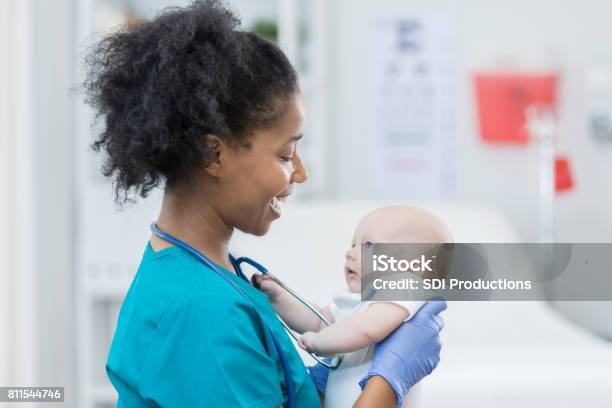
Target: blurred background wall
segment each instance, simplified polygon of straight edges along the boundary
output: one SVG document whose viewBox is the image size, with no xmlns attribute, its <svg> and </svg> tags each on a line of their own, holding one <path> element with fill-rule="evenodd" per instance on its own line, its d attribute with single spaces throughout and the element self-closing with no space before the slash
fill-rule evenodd
<svg viewBox="0 0 612 408">
<path fill-rule="evenodd" d="M 9 327 L 9 301 L 10 257 L 10 240 L 8 228 L 10 209 L 7 197 L 10 190 L 10 185 L 12 165 L 10 161 L 10 138 L 3 136 L 0 140 L 0 198 L 0 223 L 1 227 L 0 232 L 0 327 Z M 12 41 L 10 21 L 9 17 L 13 13 L 4 4 L 0 13 L 0 38 L 1 44 L 0 49 L 9 51 Z M 0 134 L 5 135 L 10 133 L 9 119 L 12 113 L 9 109 L 10 101 L 7 96 L 10 92 L 5 92 L 0 101 Z M 10 83 L 9 79 L 12 73 L 8 64 L 2 63 L 0 67 L 0 80 L 2 89 L 8 89 Z M 8 335 L 0 336 L 0 361 L 8 361 L 9 353 Z M 8 367 L 4 363 L 0 371 L 0 383 L 5 384 L 8 380 Z"/>
<path fill-rule="evenodd" d="M 363 165 L 377 138 L 372 134 L 371 89 L 365 85 L 372 72 L 371 20 L 376 16 L 412 16 L 437 14 L 448 17 L 454 45 L 455 116 L 456 132 L 447 136 L 456 144 L 456 189 L 455 198 L 485 203 L 500 209 L 510 217 L 526 241 L 538 241 L 538 174 L 537 151 L 535 145 L 503 148 L 482 144 L 478 137 L 477 116 L 472 78 L 475 72 L 485 70 L 518 71 L 557 71 L 560 75 L 560 117 L 559 148 L 572 154 L 575 175 L 579 182 L 574 193 L 559 197 L 556 203 L 558 214 L 556 226 L 559 241 L 609 241 L 612 237 L 612 215 L 608 209 L 612 200 L 609 178 L 600 176 L 612 172 L 612 153 L 609 145 L 595 144 L 589 133 L 589 108 L 596 97 L 589 88 L 589 72 L 601 66 L 610 68 L 612 57 L 609 44 L 612 37 L 607 16 L 612 7 L 610 2 L 595 0 L 560 4 L 549 0 L 503 2 L 474 0 L 458 2 L 442 0 L 409 2 L 390 0 L 371 2 L 354 2 L 341 0 L 332 2 L 330 69 L 332 74 L 329 83 L 332 90 L 330 140 L 334 154 L 330 190 L 335 196 L 362 197 L 370 195 L 372 189 L 371 166 Z M 586 222 L 578 215 L 586 212 L 599 222 Z"/>
<path fill-rule="evenodd" d="M 74 298 L 75 288 L 74 248 L 76 216 L 75 197 L 78 193 L 74 185 L 75 172 L 74 157 L 79 154 L 75 149 L 75 107 L 76 99 L 72 96 L 75 78 L 78 50 L 73 46 L 75 31 L 75 7 L 79 2 L 34 1 L 31 6 L 33 51 L 32 56 L 32 116 L 31 125 L 34 167 L 34 225 L 33 244 L 36 250 L 36 256 L 32 258 L 34 265 L 37 304 L 36 309 L 37 316 L 36 327 L 40 341 L 36 344 L 38 360 L 37 382 L 41 384 L 65 383 L 72 388 L 75 383 L 75 340 L 74 311 L 77 306 Z M 69 394 L 67 403 L 75 403 Z"/>
<path fill-rule="evenodd" d="M 612 106 L 612 93 L 599 78 L 612 75 L 612 34 L 607 17 L 612 14 L 612 3 L 602 0 L 560 3 L 549 0 L 518 1 L 382 0 L 377 2 L 338 0 L 235 0 L 228 3 L 242 15 L 244 28 L 271 31 L 301 72 L 309 115 L 303 147 L 312 179 L 298 191 L 296 201 L 303 211 L 344 214 L 344 208 L 365 208 L 385 200 L 434 203 L 442 209 L 470 207 L 471 218 L 476 211 L 510 226 L 514 234 L 498 233 L 475 221 L 469 239 L 537 241 L 541 238 L 538 146 L 533 141 L 525 145 L 492 145 L 481 142 L 473 79 L 476 71 L 553 72 L 559 75 L 558 150 L 570 156 L 575 186 L 557 195 L 554 202 L 556 239 L 562 242 L 612 242 L 612 144 L 592 137 L 592 110 L 603 103 Z M 148 223 L 157 215 L 159 193 L 119 213 L 113 205 L 111 187 L 99 174 L 100 159 L 90 152 L 92 112 L 85 107 L 76 88 L 82 78 L 82 55 L 96 32 L 106 32 L 127 20 L 148 17 L 167 5 L 185 5 L 186 1 L 88 0 L 7 0 L 0 3 L 0 325 L 0 366 L 0 384 L 65 385 L 67 406 L 110 406 L 115 396 L 104 375 L 104 362 L 122 296 L 133 275 L 148 234 Z M 443 193 L 420 194 L 401 185 L 394 189 L 382 185 L 376 174 L 380 137 L 371 84 L 379 54 L 372 40 L 376 18 L 440 18 L 449 47 L 444 59 L 449 68 L 446 77 L 449 130 L 442 140 L 452 146 L 449 183 Z M 586 334 L 612 310 L 609 304 L 573 304 L 570 309 L 593 317 L 587 330 L 567 326 L 568 339 L 597 357 L 601 343 L 591 347 Z M 289 278 L 300 284 L 306 296 L 324 298 L 310 279 Z M 540 311 L 527 327 L 534 329 L 558 318 Z M 479 318 L 492 325 L 495 318 L 481 310 Z M 502 358 L 501 348 L 491 351 L 491 359 Z M 470 330 L 460 325 L 450 334 Z M 297 221 L 298 228 L 306 228 L 306 219 Z M 527 347 L 538 342 L 526 338 Z M 357 220 L 343 219 L 347 226 Z"/>
<path fill-rule="evenodd" d="M 75 219 L 74 198 L 74 99 L 69 97 L 75 80 L 74 2 L 25 2 L 2 3 L 2 133 L 2 192 L 0 201 L 2 232 L 2 266 L 0 274 L 3 284 L 2 307 L 3 327 L 0 344 L 4 345 L 2 359 L 3 385 L 65 383 L 73 389 L 76 374 L 75 365 L 74 291 L 75 273 L 72 250 Z M 70 405 L 74 403 L 69 394 L 66 400 Z"/>
</svg>

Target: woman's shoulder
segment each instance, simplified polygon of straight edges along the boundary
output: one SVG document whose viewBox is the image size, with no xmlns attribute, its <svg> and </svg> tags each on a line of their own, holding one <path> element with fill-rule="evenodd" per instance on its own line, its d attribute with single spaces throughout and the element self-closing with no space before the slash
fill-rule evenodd
<svg viewBox="0 0 612 408">
<path fill-rule="evenodd" d="M 171 247 L 156 252 L 149 246 L 143 256 L 139 269 L 128 294 L 129 298 L 142 309 L 158 311 L 157 316 L 169 311 L 189 312 L 192 317 L 199 315 L 204 316 L 213 314 L 226 320 L 230 323 L 239 319 L 256 319 L 253 305 L 265 302 L 265 295 L 231 272 L 221 267 L 213 270 L 177 247 Z M 248 300 L 236 288 L 247 294 Z"/>
<path fill-rule="evenodd" d="M 164 292 L 175 298 L 181 297 L 183 300 L 190 299 L 194 302 L 203 297 L 207 299 L 219 297 L 220 289 L 226 284 L 220 276 L 210 267 L 199 262 L 189 254 L 177 247 L 170 247 L 156 252 L 148 245 L 139 267 L 137 276 L 138 284 L 142 290 L 149 292 Z M 224 274 L 230 274 L 225 270 Z"/>
</svg>

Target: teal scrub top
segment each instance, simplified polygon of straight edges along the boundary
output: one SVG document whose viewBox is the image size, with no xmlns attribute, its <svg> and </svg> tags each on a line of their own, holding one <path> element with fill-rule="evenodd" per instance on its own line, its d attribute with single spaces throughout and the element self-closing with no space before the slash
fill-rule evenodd
<svg viewBox="0 0 612 408">
<path fill-rule="evenodd" d="M 264 321 L 269 325 L 288 359 L 295 390 L 296 406 L 305 408 L 320 407 L 319 397 L 299 355 L 277 317 L 266 295 L 223 267 L 217 266 L 243 289 L 255 303 L 255 308 L 249 303 L 227 282 L 195 258 L 176 246 L 155 252 L 148 243 L 139 267 L 121 308 L 106 367 L 108 377 L 119 394 L 118 407 L 225 407 L 276 407 L 286 403 L 284 374 L 272 340 L 264 326 Z"/>
</svg>

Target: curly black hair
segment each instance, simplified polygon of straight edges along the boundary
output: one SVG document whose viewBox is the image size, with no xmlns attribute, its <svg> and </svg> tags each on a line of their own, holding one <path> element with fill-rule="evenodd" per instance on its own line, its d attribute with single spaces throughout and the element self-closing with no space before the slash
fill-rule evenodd
<svg viewBox="0 0 612 408">
<path fill-rule="evenodd" d="M 152 19 L 122 26 L 120 30 L 103 38 L 90 49 L 85 60 L 86 76 L 84 87 L 86 102 L 92 106 L 103 121 L 103 129 L 92 146 L 96 152 L 106 152 L 102 173 L 113 179 L 117 203 L 134 202 L 131 196 L 134 191 L 144 198 L 161 183 L 171 186 L 189 179 L 195 169 L 211 160 L 211 152 L 206 143 L 206 135 L 214 134 L 231 144 L 248 148 L 249 137 L 253 131 L 269 127 L 284 113 L 287 99 L 299 89 L 297 74 L 285 55 L 276 45 L 252 33 L 239 30 L 240 21 L 222 2 L 215 0 L 199 0 L 184 8 L 165 8 Z"/>
</svg>

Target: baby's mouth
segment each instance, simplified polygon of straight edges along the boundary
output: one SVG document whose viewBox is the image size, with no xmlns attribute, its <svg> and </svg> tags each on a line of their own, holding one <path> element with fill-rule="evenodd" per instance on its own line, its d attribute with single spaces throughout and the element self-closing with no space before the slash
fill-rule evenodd
<svg viewBox="0 0 612 408">
<path fill-rule="evenodd" d="M 352 269 L 347 267 L 345 267 L 345 272 L 348 277 L 353 277 L 357 278 L 359 277 L 359 273 Z"/>
</svg>

